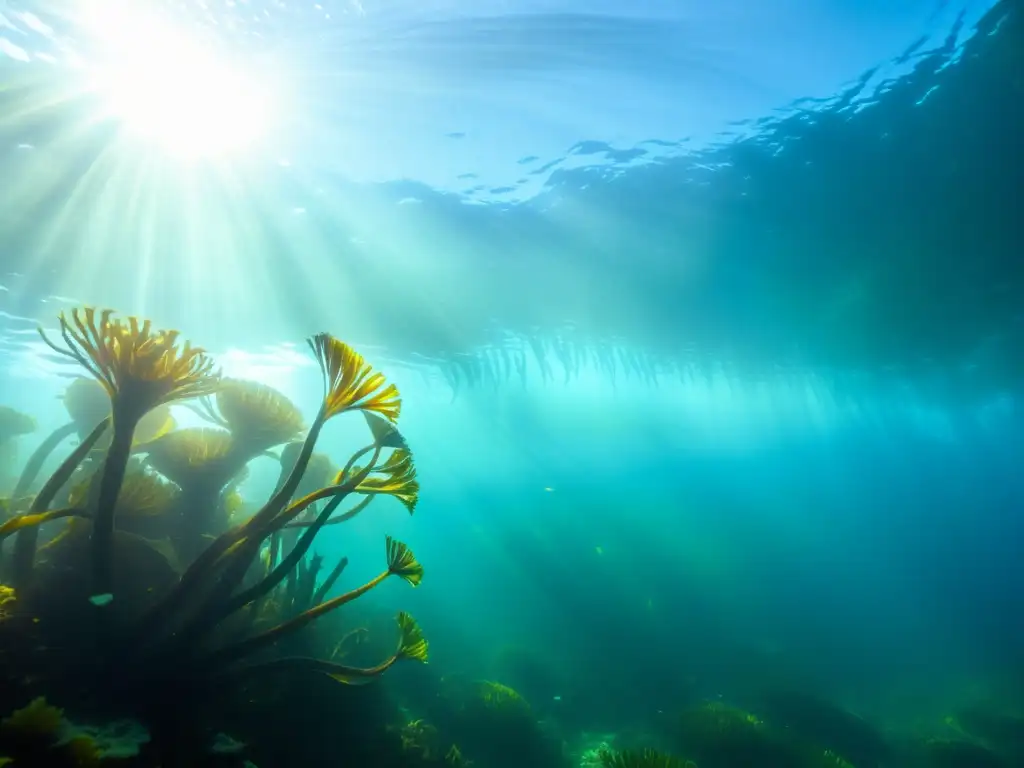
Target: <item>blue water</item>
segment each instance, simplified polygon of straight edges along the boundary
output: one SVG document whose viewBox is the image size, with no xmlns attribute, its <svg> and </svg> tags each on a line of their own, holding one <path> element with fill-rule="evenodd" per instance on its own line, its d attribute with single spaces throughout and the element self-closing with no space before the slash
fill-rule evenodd
<svg viewBox="0 0 1024 768">
<path fill-rule="evenodd" d="M 1021 226 L 1014 200 L 1022 186 L 1021 11 L 1018 2 L 807 0 L 801 3 L 526 0 L 520 2 L 150 3 L 273 96 L 252 147 L 183 155 L 132 129 L 94 82 L 108 42 L 78 3 L 0 5 L 0 403 L 35 415 L 42 436 L 65 418 L 56 400 L 66 383 L 34 335 L 63 309 L 84 303 L 147 316 L 211 350 L 227 373 L 275 385 L 314 415 L 321 382 L 301 339 L 326 329 L 356 346 L 403 391 L 402 427 L 415 453 L 423 495 L 413 518 L 391 501 L 319 537 L 319 551 L 349 555 L 354 581 L 378 572 L 384 531 L 411 543 L 429 575 L 417 592 L 391 583 L 374 595 L 382 610 L 410 609 L 426 629 L 437 675 L 496 676 L 502 647 L 526 648 L 557 673 L 520 684 L 539 714 L 562 722 L 564 740 L 579 744 L 580 733 L 652 728 L 664 712 L 706 699 L 740 700 L 764 686 L 803 687 L 894 731 L 938 732 L 950 711 L 982 702 L 1024 706 L 1022 527 Z M 276 474 L 257 465 L 242 494 L 255 500 L 272 489 Z M 353 444 L 339 429 L 322 443 L 340 462 Z M 171 47 L 170 73 L 185 71 L 184 49 Z"/>
</svg>

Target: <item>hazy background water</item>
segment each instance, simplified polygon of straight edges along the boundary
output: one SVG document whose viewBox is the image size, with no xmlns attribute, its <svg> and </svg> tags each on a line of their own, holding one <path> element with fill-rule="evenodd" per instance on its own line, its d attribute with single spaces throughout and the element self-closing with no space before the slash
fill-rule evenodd
<svg viewBox="0 0 1024 768">
<path fill-rule="evenodd" d="M 413 609 L 431 635 L 438 669 L 483 666 L 490 651 L 512 641 L 545 650 L 558 670 L 546 694 L 579 700 L 599 687 L 609 720 L 648 713 L 693 697 L 735 693 L 775 677 L 816 687 L 861 710 L 909 719 L 1020 679 L 1021 618 L 1021 251 L 1022 19 L 1019 2 L 719 2 L 476 2 L 360 3 L 159 4 L 204 30 L 255 72 L 282 84 L 288 108 L 261 149 L 228 163 L 184 164 L 122 140 L 116 119 L 101 119 L 76 75 L 92 50 L 65 4 L 6 3 L 0 23 L 0 282 L 2 402 L 38 414 L 42 431 L 62 420 L 56 397 L 63 383 L 39 355 L 33 329 L 70 303 L 87 302 L 145 314 L 221 354 L 228 373 L 259 378 L 314 406 L 319 378 L 298 344 L 304 335 L 326 328 L 366 350 L 403 387 L 405 430 L 417 455 L 424 491 L 415 519 L 392 504 L 331 534 L 361 575 L 377 569 L 382 531 L 408 538 L 429 571 L 422 591 L 379 598 Z M 272 481 L 256 475 L 251 496 Z"/>
</svg>

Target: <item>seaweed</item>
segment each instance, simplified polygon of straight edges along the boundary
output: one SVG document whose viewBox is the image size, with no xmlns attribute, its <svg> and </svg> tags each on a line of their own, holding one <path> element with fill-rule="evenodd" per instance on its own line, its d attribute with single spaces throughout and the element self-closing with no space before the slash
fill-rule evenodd
<svg viewBox="0 0 1024 768">
<path fill-rule="evenodd" d="M 400 393 L 355 350 L 325 332 L 310 338 L 309 346 L 321 369 L 325 395 L 308 429 L 287 397 L 260 384 L 222 379 L 205 351 L 179 342 L 175 331 L 154 331 L 148 321 L 116 319 L 111 311 L 86 308 L 59 317 L 66 348 L 46 342 L 94 376 L 109 397 L 109 411 L 83 397 L 88 386 L 75 383 L 77 395 L 65 398 L 73 421 L 45 442 L 45 458 L 91 414 L 100 419 L 31 500 L 0 525 L 0 539 L 15 534 L 15 555 L 0 628 L 5 676 L 27 697 L 40 692 L 143 723 L 152 734 L 155 753 L 164 766 L 191 765 L 209 751 L 212 725 L 200 713 L 230 699 L 250 681 L 284 671 L 314 672 L 344 683 L 369 683 L 401 660 L 427 661 L 428 645 L 416 621 L 404 611 L 397 614 L 398 641 L 393 652 L 373 667 L 341 664 L 334 654 L 316 652 L 332 643 L 308 642 L 310 625 L 394 576 L 417 587 L 424 572 L 408 545 L 386 536 L 386 568 L 372 580 L 329 598 L 348 561 L 344 558 L 319 582 L 322 559 L 309 553 L 319 531 L 358 515 L 377 496 L 389 494 L 413 512 L 420 492 L 412 453 L 396 425 L 401 409 Z M 304 485 L 320 433 L 330 420 L 352 411 L 362 412 L 370 439 L 324 484 Z M 222 513 L 249 461 L 284 443 L 278 488 L 252 516 L 240 520 Z M 174 431 L 167 404 L 199 397 L 199 409 L 218 429 Z M 271 546 L 287 528 L 296 538 L 287 551 Z M 51 524 L 63 527 L 40 547 L 39 530 Z M 35 477 L 44 461 L 37 458 L 26 469 Z M 67 486 L 67 504 L 54 506 L 59 492 Z M 138 425 L 150 421 L 143 440 Z M 357 503 L 339 511 L 349 497 Z"/>
<path fill-rule="evenodd" d="M 617 751 L 605 748 L 600 751 L 598 757 L 602 768 L 697 768 L 697 764 L 693 762 L 649 748 L 638 750 L 629 750 Z"/>
</svg>

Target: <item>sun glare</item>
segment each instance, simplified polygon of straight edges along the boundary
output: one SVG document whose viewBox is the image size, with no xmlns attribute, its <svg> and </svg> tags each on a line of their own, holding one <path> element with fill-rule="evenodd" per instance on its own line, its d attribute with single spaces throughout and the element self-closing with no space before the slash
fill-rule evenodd
<svg viewBox="0 0 1024 768">
<path fill-rule="evenodd" d="M 103 100 L 105 108 L 122 121 L 125 129 L 179 155 L 218 155 L 248 149 L 265 136 L 272 113 L 270 86 L 256 77 L 251 77 L 203 41 L 197 31 L 175 24 L 144 3 L 108 0 L 104 2 L 83 2 L 82 23 L 92 43 L 87 69 L 91 86 Z"/>
</svg>

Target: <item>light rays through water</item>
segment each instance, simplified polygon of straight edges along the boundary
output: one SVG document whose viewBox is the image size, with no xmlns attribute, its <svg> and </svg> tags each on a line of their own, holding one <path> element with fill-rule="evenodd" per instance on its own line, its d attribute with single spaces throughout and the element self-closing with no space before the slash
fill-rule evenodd
<svg viewBox="0 0 1024 768">
<path fill-rule="evenodd" d="M 257 298 L 276 295 L 267 260 L 282 240 L 301 248 L 301 236 L 267 232 L 295 215 L 267 177 L 279 167 L 278 144 L 288 113 L 287 68 L 271 51 L 258 54 L 201 19 L 159 3 L 70 3 L 47 24 L 26 11 L 11 16 L 20 26 L 34 33 L 33 41 L 48 40 L 56 53 L 25 49 L 24 61 L 5 61 L 5 112 L 0 124 L 0 138 L 10 148 L 3 160 L 7 177 L 17 181 L 5 185 L 0 225 L 7 248 L 26 266 L 20 276 L 5 276 L 12 302 L 38 294 L 39 287 L 89 303 L 115 306 L 197 334 L 251 311 L 244 319 L 280 317 L 286 310 Z"/>
</svg>

